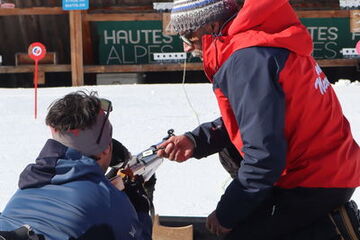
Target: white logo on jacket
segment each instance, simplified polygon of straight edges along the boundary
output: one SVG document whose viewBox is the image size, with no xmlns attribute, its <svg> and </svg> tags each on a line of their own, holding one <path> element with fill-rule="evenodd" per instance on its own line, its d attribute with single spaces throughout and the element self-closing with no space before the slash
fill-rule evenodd
<svg viewBox="0 0 360 240">
<path fill-rule="evenodd" d="M 133 226 L 131 226 L 131 231 L 129 233 L 132 237 L 133 239 L 135 237 L 136 231 L 135 227 Z"/>
<path fill-rule="evenodd" d="M 330 83 L 327 78 L 318 64 L 315 65 L 315 70 L 318 77 L 315 80 L 315 86 L 314 84 L 315 89 L 319 89 L 320 92 L 323 96 L 326 92 L 326 91 L 330 85 Z M 323 78 L 322 76 L 323 74 Z"/>
</svg>

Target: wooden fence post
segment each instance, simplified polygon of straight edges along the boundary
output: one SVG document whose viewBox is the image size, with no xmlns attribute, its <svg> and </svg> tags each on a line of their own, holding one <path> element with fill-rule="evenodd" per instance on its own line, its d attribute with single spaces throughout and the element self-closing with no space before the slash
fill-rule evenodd
<svg viewBox="0 0 360 240">
<path fill-rule="evenodd" d="M 69 12 L 70 34 L 71 56 L 71 60 L 72 82 L 72 86 L 84 86 L 84 74 L 83 57 L 83 53 L 82 30 L 82 16 L 81 11 L 77 10 L 71 10 Z"/>
<path fill-rule="evenodd" d="M 357 33 L 355 32 L 360 32 L 360 10 L 350 10 L 350 32 Z"/>
</svg>

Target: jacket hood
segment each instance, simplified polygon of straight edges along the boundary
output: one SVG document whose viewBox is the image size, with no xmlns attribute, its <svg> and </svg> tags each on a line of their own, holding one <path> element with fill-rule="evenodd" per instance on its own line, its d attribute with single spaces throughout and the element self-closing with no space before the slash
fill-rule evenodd
<svg viewBox="0 0 360 240">
<path fill-rule="evenodd" d="M 219 36 L 204 35 L 202 39 L 203 43 L 204 57 L 204 65 L 205 71 L 212 76 L 230 55 L 235 51 L 244 48 L 257 46 L 270 47 L 275 47 L 284 48 L 299 55 L 306 56 L 310 56 L 313 50 L 313 46 L 311 37 L 305 26 L 301 23 L 295 12 L 287 0 L 246 0 L 243 6 L 236 16 L 224 26 Z"/>
<path fill-rule="evenodd" d="M 35 164 L 29 164 L 20 175 L 19 183 L 18 184 L 20 189 L 39 187 L 49 184 L 59 185 L 79 179 L 83 179 L 83 178 L 96 180 L 99 176 L 103 179 L 104 175 L 100 167 L 95 160 L 83 155 L 75 149 L 69 148 L 54 140 L 49 139 L 46 143 L 35 162 Z"/>
<path fill-rule="evenodd" d="M 234 35 L 243 33 L 247 31 L 251 30 L 260 35 L 262 39 L 258 39 L 257 41 L 249 41 L 257 45 L 262 45 L 276 47 L 282 47 L 301 55 L 310 55 L 312 51 L 312 39 L 305 26 L 301 24 L 301 23 L 295 12 L 287 0 L 260 0 L 262 1 L 254 0 L 246 0 L 243 7 L 239 12 L 233 23 L 229 26 L 228 35 Z M 246 41 L 245 35 L 243 40 Z"/>
</svg>

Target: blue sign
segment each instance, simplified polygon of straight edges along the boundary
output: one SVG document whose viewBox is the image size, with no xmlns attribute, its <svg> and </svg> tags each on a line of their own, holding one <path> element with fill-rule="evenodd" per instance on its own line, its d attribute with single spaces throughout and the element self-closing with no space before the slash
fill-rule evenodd
<svg viewBox="0 0 360 240">
<path fill-rule="evenodd" d="M 62 0 L 62 6 L 63 10 L 87 10 L 89 7 L 89 0 Z"/>
</svg>

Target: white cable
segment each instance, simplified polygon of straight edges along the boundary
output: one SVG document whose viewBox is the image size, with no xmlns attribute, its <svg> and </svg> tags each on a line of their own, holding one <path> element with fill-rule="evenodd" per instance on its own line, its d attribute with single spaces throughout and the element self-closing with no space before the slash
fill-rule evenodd
<svg viewBox="0 0 360 240">
<path fill-rule="evenodd" d="M 182 83 L 182 87 L 188 104 L 193 113 L 194 113 L 197 120 L 198 125 L 200 125 L 200 122 L 198 114 L 195 110 L 190 100 L 186 90 L 185 87 L 186 70 L 186 64 L 187 60 L 185 57 L 184 63 L 183 76 Z"/>
</svg>

